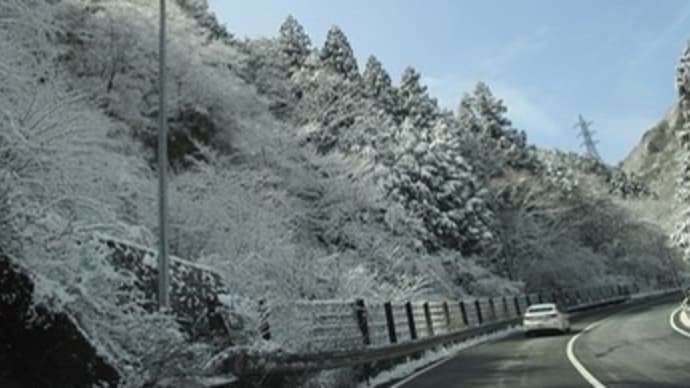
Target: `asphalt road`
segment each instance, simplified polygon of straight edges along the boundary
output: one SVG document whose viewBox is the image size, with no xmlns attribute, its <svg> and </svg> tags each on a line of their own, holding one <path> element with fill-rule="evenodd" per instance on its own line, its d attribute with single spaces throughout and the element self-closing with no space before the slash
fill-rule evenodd
<svg viewBox="0 0 690 388">
<path fill-rule="evenodd" d="M 679 304 L 678 296 L 636 306 L 622 306 L 593 314 L 572 321 L 573 331 L 566 335 L 557 334 L 526 338 L 522 335 L 516 335 L 497 342 L 478 346 L 461 352 L 458 356 L 402 384 L 399 388 L 476 387 L 592 387 L 576 369 L 565 353 L 568 343 L 573 336 L 580 334 L 573 344 L 573 355 L 593 377 L 606 387 L 690 387 L 690 338 L 684 337 L 671 329 L 668 316 Z M 593 324 L 588 331 L 583 330 Z"/>
</svg>

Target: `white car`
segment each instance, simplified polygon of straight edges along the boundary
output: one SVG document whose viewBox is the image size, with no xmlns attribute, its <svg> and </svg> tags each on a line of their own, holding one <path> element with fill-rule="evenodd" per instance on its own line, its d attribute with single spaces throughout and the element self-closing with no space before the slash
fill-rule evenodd
<svg viewBox="0 0 690 388">
<path fill-rule="evenodd" d="M 523 317 L 523 330 L 526 336 L 528 336 L 535 332 L 555 330 L 565 333 L 569 332 L 571 327 L 567 315 L 560 311 L 554 303 L 544 303 L 542 304 L 536 304 L 528 307 Z"/>
</svg>

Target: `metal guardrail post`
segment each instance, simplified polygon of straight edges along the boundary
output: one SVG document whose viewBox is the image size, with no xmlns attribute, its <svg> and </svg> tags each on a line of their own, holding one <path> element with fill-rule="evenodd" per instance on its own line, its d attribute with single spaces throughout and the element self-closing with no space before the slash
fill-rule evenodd
<svg viewBox="0 0 690 388">
<path fill-rule="evenodd" d="M 355 302 L 355 310 L 357 318 L 358 325 L 362 336 L 363 343 L 366 347 L 371 344 L 367 319 L 367 313 L 365 304 L 363 299 L 357 299 Z"/>
<path fill-rule="evenodd" d="M 266 340 L 271 340 L 270 327 L 268 320 L 268 310 L 265 303 L 264 299 L 259 300 L 259 301 L 259 308 L 258 306 L 259 314 L 260 324 L 259 328 L 262 338 Z"/>
<path fill-rule="evenodd" d="M 406 308 L 406 312 L 409 330 L 410 332 L 410 336 L 411 340 L 415 340 L 417 339 L 417 335 L 414 318 L 414 314 L 412 304 L 411 302 L 407 302 L 405 306 Z"/>
<path fill-rule="evenodd" d="M 358 323 L 362 337 L 363 343 L 365 347 L 371 345 L 371 339 L 370 337 L 367 319 L 367 312 L 365 303 L 363 299 L 357 299 L 355 302 L 355 309 Z M 368 385 L 370 379 L 371 371 L 371 367 L 369 363 L 364 363 L 362 366 L 362 372 Z"/>
<path fill-rule="evenodd" d="M 538 293 L 537 296 L 538 303 L 543 303 L 543 301 L 544 303 L 543 298 L 541 293 Z"/>
<path fill-rule="evenodd" d="M 517 316 L 519 316 L 522 314 L 521 311 L 519 301 L 519 296 L 514 296 L 513 299 L 514 305 L 516 312 Z"/>
<path fill-rule="evenodd" d="M 529 294 L 526 294 L 525 297 L 526 302 L 527 306 L 531 305 L 532 304 L 531 299 Z"/>
<path fill-rule="evenodd" d="M 396 329 L 392 307 L 391 302 L 384 303 L 384 308 L 385 312 L 390 343 L 393 344 L 397 343 L 397 336 Z"/>
<path fill-rule="evenodd" d="M 503 307 L 504 315 L 506 318 L 510 316 L 507 299 L 506 298 L 504 295 L 502 298 L 502 303 Z"/>
<path fill-rule="evenodd" d="M 490 315 L 489 320 L 494 321 L 496 320 L 497 316 L 497 315 L 493 298 L 489 298 L 489 309 Z"/>
<path fill-rule="evenodd" d="M 449 333 L 450 330 L 451 324 L 451 316 L 449 306 L 447 301 L 444 301 L 443 303 L 443 307 L 444 313 L 446 320 L 446 329 Z"/>
<path fill-rule="evenodd" d="M 429 336 L 433 336 L 434 334 L 433 324 L 432 320 L 429 306 L 428 302 L 424 302 L 423 306 L 425 317 L 426 324 L 427 328 L 427 332 Z"/>
<path fill-rule="evenodd" d="M 469 326 L 469 323 L 467 315 L 466 307 L 464 302 L 460 300 L 459 305 L 460 309 L 463 323 L 465 327 Z"/>
<path fill-rule="evenodd" d="M 481 306 L 478 298 L 477 300 L 476 298 L 475 302 L 474 302 L 477 315 L 478 323 L 480 326 L 483 322 L 483 318 L 482 315 Z"/>
</svg>

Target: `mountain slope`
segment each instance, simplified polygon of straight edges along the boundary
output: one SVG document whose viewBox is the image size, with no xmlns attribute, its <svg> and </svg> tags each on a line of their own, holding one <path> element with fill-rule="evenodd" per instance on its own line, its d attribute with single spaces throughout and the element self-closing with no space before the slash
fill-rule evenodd
<svg viewBox="0 0 690 388">
<path fill-rule="evenodd" d="M 678 106 L 674 105 L 662 119 L 656 125 L 645 132 L 639 143 L 621 163 L 622 167 L 625 171 L 636 173 L 646 182 L 653 187 L 658 194 L 660 201 L 647 209 L 649 215 L 654 217 L 659 224 L 664 226 L 664 229 L 670 232 L 677 220 L 678 204 L 676 200 L 677 180 L 679 168 L 679 159 L 681 155 L 681 149 L 677 137 L 677 132 L 683 125 L 683 120 L 680 114 Z M 640 209 L 643 213 L 646 209 Z"/>
</svg>

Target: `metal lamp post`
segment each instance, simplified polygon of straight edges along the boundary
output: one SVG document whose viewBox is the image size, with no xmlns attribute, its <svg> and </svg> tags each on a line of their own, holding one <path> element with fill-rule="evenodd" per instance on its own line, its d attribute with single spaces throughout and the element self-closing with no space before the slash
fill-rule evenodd
<svg viewBox="0 0 690 388">
<path fill-rule="evenodd" d="M 166 97 L 165 89 L 166 81 L 165 65 L 166 53 L 166 25 L 165 27 L 166 13 L 165 8 L 166 0 L 160 0 L 159 43 L 159 121 L 158 144 L 159 208 L 159 243 L 158 266 L 158 305 L 161 310 L 170 308 L 169 281 L 168 236 L 167 209 L 167 167 L 168 163 L 167 156 L 167 142 Z"/>
</svg>

